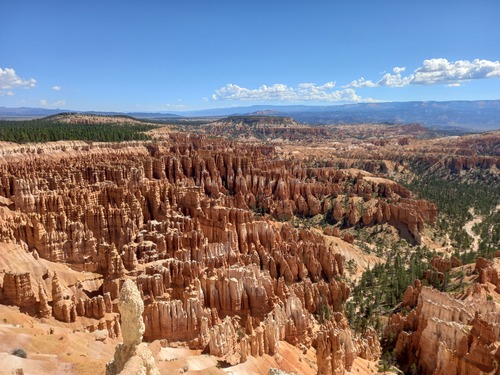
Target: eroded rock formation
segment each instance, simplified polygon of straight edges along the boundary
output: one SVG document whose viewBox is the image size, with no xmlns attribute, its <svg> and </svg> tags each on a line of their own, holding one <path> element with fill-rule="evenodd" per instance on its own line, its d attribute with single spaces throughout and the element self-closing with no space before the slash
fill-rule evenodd
<svg viewBox="0 0 500 375">
<path fill-rule="evenodd" d="M 35 306 L 38 315 L 77 325 L 85 319 L 94 319 L 93 327 L 106 327 L 110 338 L 121 334 L 117 317 L 120 290 L 126 278 L 136 284 L 143 302 L 144 340 L 162 339 L 181 343 L 193 349 L 203 349 L 234 364 L 253 356 L 277 353 L 280 341 L 306 347 L 321 343 L 322 367 L 329 368 L 330 357 L 341 349 L 345 368 L 358 356 L 375 360 L 380 352 L 374 333 L 362 338 L 354 337 L 342 315 L 343 305 L 351 292 L 344 280 L 344 258 L 334 242 L 327 241 L 322 233 L 297 224 L 295 219 L 320 216 L 336 227 L 331 232 L 353 244 L 355 237 L 343 229 L 355 226 L 390 225 L 418 243 L 424 226 L 436 221 L 436 207 L 428 202 L 414 199 L 411 192 L 394 182 L 362 170 L 323 166 L 304 167 L 302 161 L 280 156 L 273 146 L 239 145 L 231 142 L 184 134 L 171 134 L 169 139 L 153 143 L 133 143 L 117 145 L 74 145 L 65 149 L 46 147 L 43 152 L 20 158 L 15 154 L 4 154 L 0 168 L 2 179 L 0 194 L 9 205 L 0 226 L 0 240 L 21 245 L 41 262 L 66 263 L 72 270 L 96 274 L 95 279 L 84 282 L 64 282 L 58 273 L 49 272 L 30 281 L 39 287 L 39 302 L 33 297 L 25 304 Z M 313 328 L 322 305 L 335 313 L 335 319 L 318 334 Z M 17 293 L 26 294 L 30 288 L 21 287 Z"/>
<path fill-rule="evenodd" d="M 466 299 L 460 300 L 454 299 L 448 294 L 439 292 L 429 287 L 410 287 L 405 294 L 405 301 L 414 300 L 415 292 L 419 295 L 416 309 L 407 314 L 398 313 L 392 316 L 386 332 L 387 337 L 394 337 L 396 341 L 396 354 L 405 370 L 409 370 L 412 365 L 422 374 L 464 374 L 497 373 L 500 360 L 500 352 L 498 348 L 500 333 L 500 315 L 495 302 L 487 300 L 484 290 L 480 284 L 475 284 Z M 410 305 L 414 302 L 406 302 Z"/>
<path fill-rule="evenodd" d="M 121 322 L 123 343 L 117 345 L 113 361 L 108 364 L 106 368 L 106 374 L 111 375 L 122 374 L 122 375 L 131 374 L 160 375 L 160 373 L 157 368 L 152 353 L 142 341 L 142 337 L 145 329 L 142 315 L 144 308 L 144 304 L 141 296 L 134 282 L 126 279 L 120 292 L 118 306 L 121 317 Z"/>
<path fill-rule="evenodd" d="M 19 273 L 8 272 L 4 275 L 2 291 L 3 300 L 8 304 L 12 304 L 21 307 L 25 307 L 34 305 L 36 301 L 34 292 L 32 288 L 30 275 L 29 272 Z"/>
<path fill-rule="evenodd" d="M 8 146 L 0 148 L 0 242 L 19 245 L 30 258 L 31 269 L 2 273 L 0 302 L 12 304 L 42 318 L 87 331 L 107 330 L 109 338 L 124 337 L 109 371 L 154 372 L 150 355 L 140 342 L 142 338 L 202 350 L 233 365 L 254 357 L 277 354 L 282 340 L 305 349 L 315 347 L 319 373 L 334 374 L 350 370 L 356 356 L 374 361 L 380 356 L 380 345 L 372 328 L 360 336 L 351 331 L 341 311 L 351 292 L 344 280 L 344 258 L 337 243 L 359 243 L 353 228 L 379 226 L 389 227 L 407 239 L 420 244 L 424 226 L 436 222 L 436 205 L 414 198 L 409 190 L 386 178 L 387 174 L 404 172 L 409 165 L 426 165 L 431 172 L 446 171 L 457 175 L 476 168 L 499 169 L 500 160 L 494 151 L 499 135 L 472 135 L 458 139 L 421 142 L 418 138 L 429 131 L 417 125 L 398 126 L 368 125 L 319 128 L 297 124 L 289 119 L 274 119 L 267 124 L 236 119 L 210 124 L 205 131 L 230 133 L 236 137 L 271 136 L 294 142 L 334 136 L 326 150 L 307 150 L 295 143 L 281 147 L 212 139 L 199 135 L 164 133 L 159 141 L 106 144 L 76 142 Z M 498 319 L 496 311 L 485 299 L 484 288 L 470 292 L 463 302 L 415 284 L 404 293 L 403 313 L 392 315 L 387 333 L 397 338 L 396 353 L 404 363 L 416 365 L 420 373 L 455 373 L 489 372 L 498 361 Z M 480 281 L 498 288 L 498 263 L 479 260 L 475 268 Z M 439 278 L 458 262 L 435 257 L 431 262 Z M 303 224 L 312 219 L 330 224 L 323 232 L 338 238 L 328 242 L 322 232 Z M 88 276 L 75 278 L 65 265 L 80 273 Z M 320 313 L 326 309 L 332 314 L 328 319 Z M 33 290 L 38 287 L 38 302 Z"/>
<path fill-rule="evenodd" d="M 380 357 L 381 349 L 376 332 L 371 328 L 365 331 L 362 337 L 358 337 L 350 330 L 349 325 L 342 313 L 334 313 L 332 321 L 327 321 L 321 328 L 317 336 L 317 352 L 318 374 L 323 375 L 342 375 L 347 371 L 351 371 L 354 360 L 357 356 L 370 360 L 376 360 Z"/>
<path fill-rule="evenodd" d="M 496 292 L 500 294 L 500 258 L 496 257 L 492 261 L 479 257 L 476 261 L 476 265 L 475 270 L 479 275 L 479 282 L 484 283 L 488 282 L 493 284 L 496 288 Z"/>
</svg>

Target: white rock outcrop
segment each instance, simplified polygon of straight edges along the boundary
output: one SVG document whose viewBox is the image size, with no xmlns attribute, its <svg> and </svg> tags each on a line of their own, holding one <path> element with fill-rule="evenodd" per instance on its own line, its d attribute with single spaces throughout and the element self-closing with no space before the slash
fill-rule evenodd
<svg viewBox="0 0 500 375">
<path fill-rule="evenodd" d="M 121 290 L 118 305 L 121 316 L 121 324 L 123 343 L 117 345 L 115 352 L 114 359 L 107 364 L 106 371 L 106 375 L 114 375 L 118 374 L 125 375 L 159 375 L 160 373 L 156 366 L 152 353 L 146 345 L 142 343 L 142 338 L 145 330 L 145 326 L 142 318 L 142 314 L 144 310 L 144 304 L 139 291 L 135 283 L 131 280 L 126 280 Z"/>
</svg>

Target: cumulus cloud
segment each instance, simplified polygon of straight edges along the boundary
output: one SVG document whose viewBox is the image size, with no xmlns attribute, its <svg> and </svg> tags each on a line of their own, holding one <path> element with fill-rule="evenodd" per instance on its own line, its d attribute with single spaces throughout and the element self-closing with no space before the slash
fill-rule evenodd
<svg viewBox="0 0 500 375">
<path fill-rule="evenodd" d="M 380 80 L 376 82 L 362 78 L 353 81 L 343 88 L 377 87 L 381 86 L 394 87 L 401 87 L 411 85 L 422 85 L 445 84 L 451 87 L 460 86 L 463 82 L 476 79 L 480 79 L 500 77 L 500 62 L 476 59 L 472 61 L 462 60 L 451 62 L 443 58 L 424 60 L 422 66 L 414 70 L 414 72 L 406 76 L 402 75 L 406 68 L 404 67 L 397 67 L 393 68 L 393 73 L 386 73 Z"/>
<path fill-rule="evenodd" d="M 53 85 L 52 90 L 56 91 L 60 91 L 61 90 L 61 86 L 54 86 Z"/>
<path fill-rule="evenodd" d="M 343 86 L 344 87 L 353 87 L 357 88 L 372 87 L 377 87 L 377 84 L 371 81 L 372 80 L 367 80 L 363 77 L 360 78 L 360 79 L 352 81 L 350 84 Z"/>
<path fill-rule="evenodd" d="M 394 67 L 393 70 L 394 74 L 386 73 L 378 83 L 377 81 L 377 86 L 400 87 L 406 86 L 411 83 L 411 76 L 403 77 L 401 73 L 405 71 L 406 68 L 402 67 Z"/>
<path fill-rule="evenodd" d="M 0 68 L 0 90 L 6 90 L 18 88 L 31 88 L 36 86 L 36 80 L 32 79 L 24 79 L 20 77 L 16 74 L 15 70 L 11 68 L 6 68 L 4 69 Z"/>
<path fill-rule="evenodd" d="M 15 94 L 11 91 L 0 91 L 0 96 L 12 96 Z"/>
<path fill-rule="evenodd" d="M 211 98 L 213 101 L 222 100 L 253 101 L 270 101 L 291 102 L 312 101 L 335 102 L 348 102 L 375 101 L 370 98 L 363 98 L 356 94 L 352 88 L 347 88 L 340 90 L 334 90 L 336 83 L 332 81 L 322 85 L 318 85 L 311 83 L 303 83 L 299 84 L 295 87 L 279 83 L 270 86 L 263 85 L 255 89 L 250 89 L 233 84 L 229 84 L 215 91 Z"/>
<path fill-rule="evenodd" d="M 448 83 L 446 84 L 460 83 L 468 80 L 500 77 L 500 62 L 496 61 L 482 60 L 476 59 L 472 61 L 462 60 L 454 62 L 449 62 L 445 58 L 425 60 L 422 67 L 416 68 L 412 84 L 425 84 Z"/>
</svg>

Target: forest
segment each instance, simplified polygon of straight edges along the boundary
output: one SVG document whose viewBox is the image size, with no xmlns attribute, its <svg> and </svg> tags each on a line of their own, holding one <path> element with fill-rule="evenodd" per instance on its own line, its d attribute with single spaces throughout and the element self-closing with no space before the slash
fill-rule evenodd
<svg viewBox="0 0 500 375">
<path fill-rule="evenodd" d="M 0 141 L 20 143 L 35 142 L 45 142 L 67 140 L 98 141 L 103 142 L 116 142 L 138 140 L 147 140 L 151 138 L 143 132 L 156 128 L 155 126 L 146 124 L 118 123 L 95 124 L 73 123 L 63 123 L 54 120 L 50 118 L 28 120 L 24 121 L 16 121 L 0 120 Z"/>
</svg>

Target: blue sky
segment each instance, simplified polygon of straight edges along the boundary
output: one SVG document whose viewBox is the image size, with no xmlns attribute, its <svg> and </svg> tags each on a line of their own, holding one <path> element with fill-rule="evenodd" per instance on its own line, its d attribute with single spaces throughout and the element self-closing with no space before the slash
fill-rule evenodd
<svg viewBox="0 0 500 375">
<path fill-rule="evenodd" d="M 79 110 L 150 111 L 174 111 L 259 104 L 293 104 L 326 105 L 375 101 L 445 100 L 475 100 L 500 99 L 500 2 L 496 0 L 465 1 L 423 0 L 418 2 L 398 1 L 245 1 L 153 1 L 69 1 L 7 0 L 1 5 L 0 48 L 0 106 L 62 108 Z"/>
</svg>

